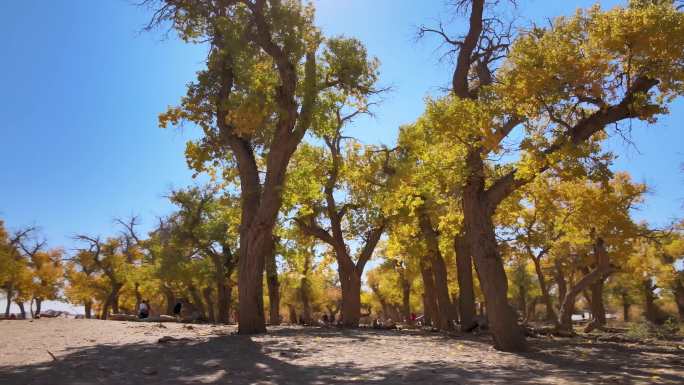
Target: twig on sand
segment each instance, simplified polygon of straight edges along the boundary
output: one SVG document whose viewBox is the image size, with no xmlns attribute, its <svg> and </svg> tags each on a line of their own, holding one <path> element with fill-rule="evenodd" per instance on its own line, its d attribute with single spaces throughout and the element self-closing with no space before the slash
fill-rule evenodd
<svg viewBox="0 0 684 385">
<path fill-rule="evenodd" d="M 48 350 L 45 351 L 52 357 L 53 361 L 58 361 L 58 360 L 54 354 Z"/>
</svg>

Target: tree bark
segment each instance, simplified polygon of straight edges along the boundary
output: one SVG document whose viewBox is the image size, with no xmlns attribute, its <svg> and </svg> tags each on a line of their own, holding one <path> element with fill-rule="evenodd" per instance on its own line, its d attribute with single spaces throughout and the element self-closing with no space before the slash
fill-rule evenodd
<svg viewBox="0 0 684 385">
<path fill-rule="evenodd" d="M 650 322 L 655 324 L 659 323 L 661 319 L 662 312 L 655 303 L 656 297 L 653 291 L 657 288 L 650 278 L 647 278 L 642 281 L 642 290 L 644 297 L 644 317 Z"/>
<path fill-rule="evenodd" d="M 458 304 L 460 319 L 460 326 L 462 331 L 466 330 L 470 330 L 475 318 L 476 312 L 474 288 L 472 260 L 471 253 L 468 246 L 465 234 L 462 233 L 454 239 L 454 246 L 456 254 L 457 276 L 459 288 Z"/>
<path fill-rule="evenodd" d="M 591 290 L 591 301 L 592 323 L 593 327 L 602 327 L 606 325 L 606 314 L 603 297 L 604 281 L 603 277 L 594 283 L 590 286 Z"/>
<path fill-rule="evenodd" d="M 278 275 L 276 261 L 276 252 L 275 254 L 277 240 L 273 239 L 271 250 L 266 256 L 265 264 L 267 280 L 269 300 L 269 323 L 272 325 L 280 325 L 280 297 Z"/>
<path fill-rule="evenodd" d="M 174 307 L 177 301 L 176 297 L 172 290 L 168 286 L 164 285 L 161 288 L 166 300 L 166 314 L 169 315 L 173 314 Z"/>
<path fill-rule="evenodd" d="M 358 327 L 361 314 L 361 303 L 360 298 L 361 278 L 355 269 L 349 267 L 343 268 L 341 264 L 338 268 L 342 292 L 342 326 L 348 328 L 354 328 Z"/>
<path fill-rule="evenodd" d="M 630 320 L 629 313 L 631 305 L 631 302 L 629 298 L 628 293 L 622 291 L 621 296 L 623 312 L 623 320 L 624 322 L 628 322 Z"/>
<path fill-rule="evenodd" d="M 309 279 L 309 272 L 311 268 L 311 256 L 307 253 L 304 257 L 304 266 L 300 283 L 299 293 L 300 299 L 302 303 L 302 310 L 301 317 L 302 323 L 309 325 L 313 324 L 312 316 L 312 312 L 310 300 L 311 296 L 311 285 Z"/>
<path fill-rule="evenodd" d="M 412 322 L 411 319 L 410 296 L 411 292 L 411 283 L 404 278 L 401 283 L 402 295 L 402 306 L 401 310 L 403 318 L 404 318 L 405 322 L 410 323 Z"/>
<path fill-rule="evenodd" d="M 42 298 L 36 298 L 35 301 L 36 307 L 35 314 L 39 316 L 40 316 L 42 309 L 42 302 L 43 302 Z"/>
</svg>

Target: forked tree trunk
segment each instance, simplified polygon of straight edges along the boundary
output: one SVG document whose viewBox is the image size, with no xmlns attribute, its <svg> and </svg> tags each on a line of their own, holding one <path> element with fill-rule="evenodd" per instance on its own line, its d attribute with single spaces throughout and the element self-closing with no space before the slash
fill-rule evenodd
<svg viewBox="0 0 684 385">
<path fill-rule="evenodd" d="M 494 208 L 490 206 L 484 188 L 484 165 L 479 152 L 473 150 L 468 155 L 467 164 L 470 169 L 470 174 L 463 193 L 463 210 L 467 241 L 470 246 L 479 280 L 487 306 L 487 315 L 490 329 L 493 335 L 495 348 L 504 351 L 520 351 L 525 350 L 527 346 L 523 329 L 518 323 L 516 312 L 510 305 L 508 301 L 508 283 L 502 259 L 499 253 L 492 217 Z"/>
<path fill-rule="evenodd" d="M 597 262 L 596 268 L 589 273 L 583 276 L 567 293 L 562 303 L 560 312 L 557 330 L 564 332 L 572 332 L 572 315 L 576 298 L 582 291 L 586 289 L 599 280 L 604 279 L 614 270 L 610 265 L 607 252 L 606 253 L 604 242 L 602 238 L 597 238 L 594 247 L 594 252 Z"/>
<path fill-rule="evenodd" d="M 206 303 L 209 321 L 213 323 L 216 323 L 215 305 L 213 301 L 212 292 L 213 291 L 211 287 L 207 285 L 202 291 L 203 296 Z"/>
<path fill-rule="evenodd" d="M 462 331 L 471 330 L 476 314 L 476 310 L 473 275 L 472 260 L 471 254 L 464 233 L 454 239 L 454 246 L 456 254 L 456 258 L 457 276 L 459 289 L 458 304 L 460 319 L 460 326 Z"/>
<path fill-rule="evenodd" d="M 238 334 L 258 334 L 266 332 L 266 327 L 263 298 L 263 279 L 266 256 L 270 252 L 273 235 L 275 217 L 272 222 L 252 223 L 248 230 L 244 231 L 240 239 L 240 252 L 238 276 L 239 301 L 238 324 Z M 243 212 L 243 226 L 245 216 Z"/>
<path fill-rule="evenodd" d="M 272 243 L 271 251 L 267 253 L 265 263 L 269 300 L 269 323 L 272 325 L 276 325 L 280 324 L 280 294 L 279 289 L 280 287 L 278 277 L 275 250 L 276 243 L 275 239 Z"/>
</svg>

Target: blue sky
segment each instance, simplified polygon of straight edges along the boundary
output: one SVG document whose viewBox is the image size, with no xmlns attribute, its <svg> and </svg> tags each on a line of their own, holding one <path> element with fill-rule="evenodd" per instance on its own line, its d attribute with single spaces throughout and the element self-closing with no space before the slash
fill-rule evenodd
<svg viewBox="0 0 684 385">
<path fill-rule="evenodd" d="M 184 142 L 197 133 L 190 131 L 164 130 L 157 128 L 157 114 L 177 101 L 205 57 L 205 47 L 185 45 L 173 38 L 164 39 L 161 32 L 141 34 L 140 30 L 151 14 L 125 0 L 76 0 L 68 1 L 26 0 L 0 2 L 0 15 L 5 16 L 0 28 L 4 40 L 0 65 L 0 117 L 0 184 L 0 216 L 11 229 L 36 223 L 52 246 L 74 247 L 71 235 L 82 233 L 107 235 L 115 232 L 112 218 L 140 214 L 146 229 L 170 209 L 163 196 L 172 186 L 180 187 L 193 183 L 183 157 Z M 400 125 L 411 122 L 422 112 L 424 97 L 447 85 L 451 69 L 449 61 L 440 62 L 436 40 L 415 41 L 416 25 L 450 18 L 445 12 L 446 1 L 318 0 L 317 21 L 326 34 L 355 36 L 366 44 L 370 53 L 381 59 L 382 83 L 395 89 L 376 110 L 376 118 L 360 120 L 347 131 L 367 143 L 393 143 Z M 682 214 L 684 175 L 679 171 L 684 155 L 681 145 L 684 141 L 684 104 L 680 101 L 672 106 L 672 114 L 651 128 L 635 125 L 633 137 L 639 151 L 615 139 L 609 145 L 620 155 L 615 169 L 630 171 L 637 180 L 648 182 L 654 190 L 638 216 L 660 225 Z M 542 22 L 548 17 L 573 13 L 577 7 L 587 7 L 596 1 L 560 1 L 522 0 L 518 13 L 521 23 Z M 623 1 L 600 1 L 606 8 Z M 454 31 L 464 24 L 458 19 Z"/>
</svg>

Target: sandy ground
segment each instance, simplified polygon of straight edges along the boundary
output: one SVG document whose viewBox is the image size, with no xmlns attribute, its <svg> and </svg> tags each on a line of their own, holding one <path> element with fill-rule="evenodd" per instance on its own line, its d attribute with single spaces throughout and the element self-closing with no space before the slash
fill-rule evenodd
<svg viewBox="0 0 684 385">
<path fill-rule="evenodd" d="M 675 344 L 652 346 L 598 342 L 580 339 L 531 339 L 531 351 L 521 354 L 502 353 L 491 349 L 488 336 L 465 336 L 447 337 L 440 334 L 417 331 L 342 330 L 318 328 L 271 327 L 268 334 L 250 337 L 233 335 L 234 327 L 226 326 L 166 324 L 68 319 L 42 319 L 31 321 L 0 321 L 0 384 L 50 384 L 312 384 L 553 384 L 684 384 L 684 348 Z M 183 340 L 163 343 L 157 341 L 166 335 Z"/>
</svg>

